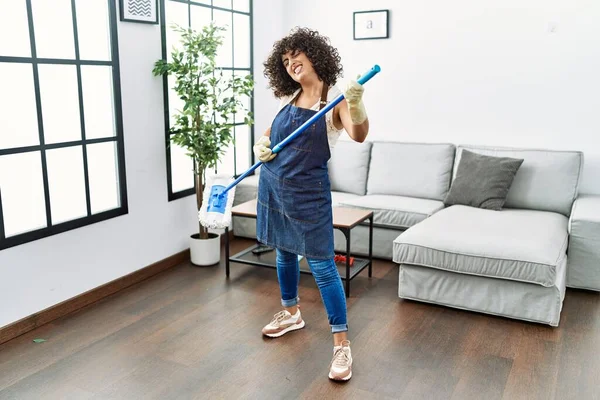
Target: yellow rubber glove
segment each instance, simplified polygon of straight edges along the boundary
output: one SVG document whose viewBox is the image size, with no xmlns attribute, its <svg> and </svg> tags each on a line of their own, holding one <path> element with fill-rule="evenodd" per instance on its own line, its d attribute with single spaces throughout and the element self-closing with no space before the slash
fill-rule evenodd
<svg viewBox="0 0 600 400">
<path fill-rule="evenodd" d="M 356 125 L 360 125 L 367 119 L 367 115 L 365 107 L 362 98 L 364 91 L 364 87 L 355 80 L 351 80 L 347 85 L 344 94 L 348 107 L 352 122 Z"/>
<path fill-rule="evenodd" d="M 253 147 L 253 151 L 256 157 L 262 162 L 267 162 L 272 160 L 276 156 L 270 148 L 271 143 L 268 136 L 262 136 L 255 144 Z"/>
</svg>

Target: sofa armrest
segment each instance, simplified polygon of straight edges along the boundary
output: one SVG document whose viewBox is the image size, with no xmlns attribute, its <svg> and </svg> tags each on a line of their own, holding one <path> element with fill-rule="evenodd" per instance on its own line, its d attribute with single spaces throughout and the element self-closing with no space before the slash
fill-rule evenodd
<svg viewBox="0 0 600 400">
<path fill-rule="evenodd" d="M 580 194 L 573 203 L 569 219 L 568 228 L 569 234 L 571 234 L 573 229 L 573 225 L 579 222 L 594 224 L 600 224 L 600 195 Z"/>
<path fill-rule="evenodd" d="M 569 244 L 567 256 L 568 263 L 567 268 L 567 286 L 577 288 L 600 291 L 600 195 L 580 195 L 574 202 L 568 224 L 569 240 Z"/>
</svg>

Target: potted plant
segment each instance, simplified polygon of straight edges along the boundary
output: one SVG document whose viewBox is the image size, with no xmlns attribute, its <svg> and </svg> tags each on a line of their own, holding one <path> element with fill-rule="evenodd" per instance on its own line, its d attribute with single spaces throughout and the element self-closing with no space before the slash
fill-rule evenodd
<svg viewBox="0 0 600 400">
<path fill-rule="evenodd" d="M 193 159 L 197 208 L 201 210 L 206 180 L 206 170 L 214 171 L 219 161 L 233 140 L 232 130 L 234 123 L 233 114 L 243 114 L 245 124 L 251 125 L 253 121 L 251 112 L 245 108 L 241 100 L 241 96 L 250 96 L 254 85 L 252 76 L 225 78 L 221 69 L 216 66 L 217 51 L 223 42 L 222 32 L 225 28 L 210 24 L 198 31 L 173 24 L 172 29 L 181 35 L 180 48 L 174 46 L 171 52 L 171 61 L 161 59 L 155 62 L 153 69 L 154 76 L 173 76 L 175 80 L 174 90 L 184 106 L 174 114 L 170 130 L 171 141 L 185 149 L 187 155 Z M 198 265 L 213 265 L 220 261 L 220 237 L 199 223 L 199 231 L 190 236 L 191 263 Z"/>
</svg>

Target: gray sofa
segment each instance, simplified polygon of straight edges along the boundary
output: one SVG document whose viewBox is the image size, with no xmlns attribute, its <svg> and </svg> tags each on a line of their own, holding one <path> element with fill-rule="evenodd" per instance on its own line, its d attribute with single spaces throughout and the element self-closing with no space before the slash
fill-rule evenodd
<svg viewBox="0 0 600 400">
<path fill-rule="evenodd" d="M 361 143 L 339 141 L 332 155 L 329 167 L 334 205 L 374 210 L 374 256 L 393 261 L 399 265 L 399 297 L 419 301 L 557 326 L 567 286 L 600 291 L 600 223 L 593 216 L 600 213 L 600 199 L 594 196 L 577 199 L 584 154 L 577 151 L 562 151 L 498 148 L 455 145 L 447 143 L 411 143 L 378 141 Z M 444 200 L 451 186 L 464 148 L 476 153 L 525 159 L 511 186 L 503 210 L 496 211 L 461 205 L 444 206 Z M 235 204 L 256 198 L 258 175 L 241 182 L 236 190 Z M 368 227 L 363 225 L 355 228 L 352 235 L 352 251 L 356 254 L 366 254 L 368 250 Z M 235 217 L 232 226 L 236 236 L 255 238 L 255 221 Z M 345 239 L 341 233 L 335 232 L 336 251 L 345 251 Z M 578 240 L 569 241 L 574 229 Z M 568 260 L 572 258 L 576 263 L 571 267 Z"/>
</svg>

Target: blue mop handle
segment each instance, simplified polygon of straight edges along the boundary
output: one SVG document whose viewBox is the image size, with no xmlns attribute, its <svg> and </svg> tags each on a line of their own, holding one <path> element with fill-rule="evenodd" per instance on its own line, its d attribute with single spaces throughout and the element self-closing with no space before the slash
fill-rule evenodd
<svg viewBox="0 0 600 400">
<path fill-rule="evenodd" d="M 306 130 L 310 126 L 323 116 L 345 98 L 342 93 L 333 100 L 304 123 L 285 139 L 276 145 L 272 150 L 273 153 L 277 153 L 287 145 L 291 141 Z M 220 196 L 222 196 L 260 166 L 264 163 L 260 161 L 256 163 L 223 190 Z M 359 78 L 357 82 L 362 85 L 379 73 L 381 69 L 379 65 L 374 65 L 370 70 Z"/>
</svg>

